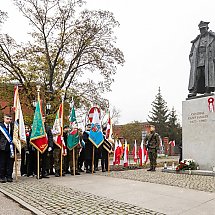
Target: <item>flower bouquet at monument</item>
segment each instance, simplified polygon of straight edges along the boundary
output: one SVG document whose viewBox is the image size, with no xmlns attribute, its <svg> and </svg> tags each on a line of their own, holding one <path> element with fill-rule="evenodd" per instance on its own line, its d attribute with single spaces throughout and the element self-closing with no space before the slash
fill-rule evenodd
<svg viewBox="0 0 215 215">
<path fill-rule="evenodd" d="M 185 170 L 197 170 L 199 166 L 195 161 L 196 160 L 190 159 L 185 159 L 181 161 L 176 167 L 176 171 Z"/>
</svg>

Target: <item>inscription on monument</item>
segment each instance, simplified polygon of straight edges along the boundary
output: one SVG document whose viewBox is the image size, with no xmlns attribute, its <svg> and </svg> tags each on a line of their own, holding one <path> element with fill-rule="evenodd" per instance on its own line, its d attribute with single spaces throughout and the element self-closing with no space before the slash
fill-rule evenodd
<svg viewBox="0 0 215 215">
<path fill-rule="evenodd" d="M 188 119 L 189 123 L 203 123 L 207 122 L 208 116 L 208 114 L 204 112 L 194 112 L 190 113 L 190 114 L 187 119 Z"/>
</svg>

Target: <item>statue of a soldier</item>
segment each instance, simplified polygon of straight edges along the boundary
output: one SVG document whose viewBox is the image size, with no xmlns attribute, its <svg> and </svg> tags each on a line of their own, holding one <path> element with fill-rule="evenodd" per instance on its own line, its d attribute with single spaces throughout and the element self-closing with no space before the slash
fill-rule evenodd
<svg viewBox="0 0 215 215">
<path fill-rule="evenodd" d="M 189 86 L 188 87 L 189 92 L 188 97 L 195 97 L 198 93 L 208 95 L 215 90 L 215 35 L 212 31 L 208 31 L 209 27 L 208 26 L 209 22 L 207 22 L 201 21 L 198 26 L 200 31 L 200 33 L 195 39 L 191 41 L 192 45 L 189 57 L 191 67 L 190 70 Z"/>
</svg>

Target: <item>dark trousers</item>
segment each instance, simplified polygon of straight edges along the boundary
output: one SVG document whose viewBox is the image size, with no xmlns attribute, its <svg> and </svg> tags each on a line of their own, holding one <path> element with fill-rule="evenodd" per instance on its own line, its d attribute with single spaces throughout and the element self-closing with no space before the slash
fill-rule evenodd
<svg viewBox="0 0 215 215">
<path fill-rule="evenodd" d="M 53 171 L 54 165 L 54 158 L 53 151 L 49 151 L 51 152 L 47 152 L 46 161 L 46 170 L 48 174 L 52 174 L 55 172 Z"/>
<path fill-rule="evenodd" d="M 21 175 L 27 174 L 27 158 L 26 153 L 24 148 L 22 149 L 21 150 L 21 164 L 20 169 Z"/>
<path fill-rule="evenodd" d="M 47 164 L 48 160 L 48 158 L 47 154 L 48 156 L 48 151 L 46 150 L 43 154 L 39 153 L 40 163 L 40 169 L 39 167 L 40 171 L 39 171 L 42 176 L 43 176 L 47 175 L 47 171 L 48 167 L 47 169 L 48 163 Z M 38 170 L 38 167 L 37 168 Z"/>
<path fill-rule="evenodd" d="M 102 170 L 106 170 L 107 172 L 108 168 L 108 151 L 104 149 L 103 149 L 102 153 L 101 162 Z"/>
<path fill-rule="evenodd" d="M 80 153 L 80 156 L 78 158 L 78 169 L 81 170 L 85 160 L 85 150 L 83 147 Z"/>
<path fill-rule="evenodd" d="M 86 170 L 90 170 L 91 172 L 92 168 L 92 159 L 87 159 L 85 160 Z"/>
<path fill-rule="evenodd" d="M 28 152 L 30 153 L 26 155 L 27 159 L 27 176 L 36 175 L 37 175 L 37 153 L 36 149 L 34 152 L 33 150 Z"/>
<path fill-rule="evenodd" d="M 7 178 L 12 178 L 13 168 L 14 160 L 15 159 L 10 157 L 10 151 L 0 150 L 0 178 L 3 179 L 6 177 Z"/>
<path fill-rule="evenodd" d="M 150 162 L 150 168 L 151 168 L 155 169 L 157 164 L 157 150 L 155 149 L 149 149 L 148 152 L 148 154 Z"/>
</svg>

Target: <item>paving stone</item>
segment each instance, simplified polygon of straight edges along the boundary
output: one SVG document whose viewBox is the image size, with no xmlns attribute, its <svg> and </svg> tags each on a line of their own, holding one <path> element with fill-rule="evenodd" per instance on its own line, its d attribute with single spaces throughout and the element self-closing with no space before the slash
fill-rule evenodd
<svg viewBox="0 0 215 215">
<path fill-rule="evenodd" d="M 101 215 L 118 214 L 122 215 L 131 214 L 154 214 L 158 212 L 153 211 L 129 204 L 128 204 L 103 197 L 88 193 L 84 192 L 78 192 L 70 188 L 57 185 L 50 184 L 46 182 L 35 180 L 31 180 L 21 180 L 16 183 L 9 183 L 3 184 L 2 189 L 18 197 L 20 196 L 20 193 L 22 193 L 22 200 L 25 201 L 32 206 L 46 214 L 75 214 L 93 214 L 93 215 L 97 214 Z M 159 215 L 162 213 L 158 213 Z M 117 210 L 116 212 L 115 207 Z"/>
<path fill-rule="evenodd" d="M 185 188 L 193 189 L 208 192 L 215 192 L 215 177 L 213 176 L 191 175 L 182 174 L 166 173 L 162 172 L 160 168 L 155 172 L 149 172 L 144 169 L 139 169 L 137 170 L 117 171 L 113 171 L 109 173 L 109 176 L 119 178 L 121 178 L 139 181 L 146 182 L 175 186 Z M 104 172 L 98 172 L 97 175 L 99 175 L 108 176 L 108 173 Z"/>
</svg>

